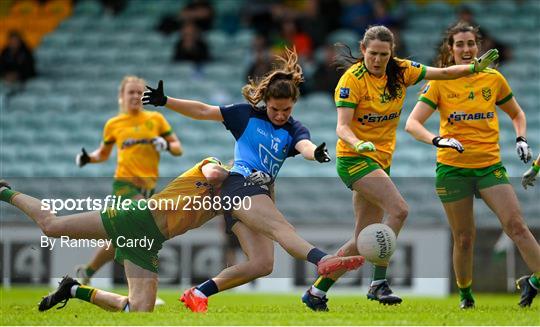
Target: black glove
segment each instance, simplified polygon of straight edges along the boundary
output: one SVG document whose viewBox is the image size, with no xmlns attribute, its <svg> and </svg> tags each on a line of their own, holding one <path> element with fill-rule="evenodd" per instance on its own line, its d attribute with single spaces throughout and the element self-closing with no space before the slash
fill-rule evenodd
<svg viewBox="0 0 540 327">
<path fill-rule="evenodd" d="M 167 98 L 164 94 L 163 85 L 163 81 L 161 80 L 160 79 L 157 89 L 155 89 L 147 85 L 145 86 L 148 90 L 143 93 L 142 102 L 143 105 L 147 105 L 150 104 L 156 106 L 163 106 L 167 103 Z"/>
<path fill-rule="evenodd" d="M 326 147 L 326 143 L 324 142 L 318 146 L 314 151 L 314 156 L 315 160 L 321 163 L 331 162 L 331 158 L 329 155 L 328 151 Z"/>
<path fill-rule="evenodd" d="M 87 153 L 84 147 L 81 149 L 81 153 L 77 154 L 76 158 L 76 162 L 77 166 L 82 167 L 91 161 L 90 157 Z"/>
<path fill-rule="evenodd" d="M 464 149 L 461 143 L 457 140 L 453 138 L 443 138 L 439 136 L 436 136 L 432 141 L 433 145 L 434 145 L 439 148 L 452 148 L 459 152 L 460 153 L 464 152 Z"/>
<path fill-rule="evenodd" d="M 259 186 L 264 185 L 269 185 L 273 183 L 273 179 L 272 176 L 264 172 L 260 171 L 253 170 L 253 171 L 247 178 L 246 176 L 246 181 L 251 185 L 255 185 Z"/>
</svg>

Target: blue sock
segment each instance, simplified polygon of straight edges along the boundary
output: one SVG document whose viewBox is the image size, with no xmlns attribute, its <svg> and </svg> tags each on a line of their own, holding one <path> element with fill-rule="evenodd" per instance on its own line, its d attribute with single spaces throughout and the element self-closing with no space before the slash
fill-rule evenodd
<svg viewBox="0 0 540 327">
<path fill-rule="evenodd" d="M 317 248 L 312 248 L 307 255 L 307 260 L 312 263 L 316 265 L 317 265 L 320 260 L 325 256 L 328 254 L 322 251 Z"/>
<path fill-rule="evenodd" d="M 205 296 L 210 297 L 210 296 L 219 292 L 218 288 L 215 282 L 211 279 L 208 280 L 196 287 L 196 289 L 203 293 Z"/>
</svg>

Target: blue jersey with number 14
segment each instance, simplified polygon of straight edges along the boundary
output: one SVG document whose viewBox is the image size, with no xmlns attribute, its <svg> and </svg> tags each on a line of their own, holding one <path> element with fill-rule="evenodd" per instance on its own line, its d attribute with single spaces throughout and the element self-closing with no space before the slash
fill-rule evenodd
<svg viewBox="0 0 540 327">
<path fill-rule="evenodd" d="M 291 116 L 285 125 L 280 126 L 274 125 L 267 116 L 265 109 L 258 109 L 249 104 L 234 104 L 220 107 L 226 128 L 231 131 L 236 140 L 234 158 L 235 156 L 234 165 L 231 171 L 247 176 L 252 173 L 253 170 L 262 171 L 269 174 L 275 178 L 284 162 L 287 157 L 295 156 L 299 152 L 295 149 L 295 145 L 301 140 L 310 138 L 309 132 L 299 121 L 295 121 Z"/>
</svg>

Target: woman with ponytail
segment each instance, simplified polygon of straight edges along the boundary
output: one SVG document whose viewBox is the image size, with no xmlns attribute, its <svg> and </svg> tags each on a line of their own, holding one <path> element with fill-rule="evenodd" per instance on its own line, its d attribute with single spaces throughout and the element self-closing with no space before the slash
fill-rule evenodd
<svg viewBox="0 0 540 327">
<path fill-rule="evenodd" d="M 540 287 L 540 246 L 528 227 L 520 209 L 519 202 L 500 157 L 498 107 L 511 119 L 515 130 L 517 155 L 525 164 L 531 160 L 532 154 L 526 138 L 526 116 L 503 75 L 495 69 L 488 69 L 479 73 L 444 83 L 432 81 L 425 86 L 406 124 L 406 130 L 418 140 L 437 147 L 436 180 L 436 190 L 445 210 L 453 237 L 453 266 L 460 297 L 460 309 L 474 309 L 475 301 L 472 290 L 473 278 L 473 255 L 476 230 L 473 207 L 475 197 L 482 199 L 498 218 L 504 231 L 516 245 L 531 274 L 520 278 L 516 283 L 521 292 L 520 307 L 530 307 Z M 460 22 L 448 28 L 439 53 L 437 64 L 441 67 L 452 67 L 470 63 L 480 50 L 480 36 L 477 28 L 465 22 Z M 424 128 L 425 121 L 436 111 L 440 116 L 439 136 Z M 534 176 L 534 164 L 527 176 Z M 523 183 L 524 188 L 531 180 L 524 178 Z"/>
</svg>

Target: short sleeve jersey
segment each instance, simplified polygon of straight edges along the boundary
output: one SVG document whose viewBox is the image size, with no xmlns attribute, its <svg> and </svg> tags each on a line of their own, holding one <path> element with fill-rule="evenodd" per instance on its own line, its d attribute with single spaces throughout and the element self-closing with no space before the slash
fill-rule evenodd
<svg viewBox="0 0 540 327">
<path fill-rule="evenodd" d="M 386 75 L 379 78 L 369 73 L 363 63 L 359 62 L 351 66 L 342 76 L 335 90 L 334 96 L 336 107 L 342 107 L 349 108 L 355 112 L 350 126 L 352 131 L 360 140 L 372 142 L 376 147 L 376 152 L 367 152 L 361 155 L 369 157 L 379 163 L 383 169 L 390 167 L 396 141 L 396 132 L 406 94 L 406 87 L 416 84 L 424 78 L 426 71 L 425 66 L 410 60 L 396 59 L 399 65 L 404 68 L 404 84 L 399 89 L 395 98 L 391 99 L 386 88 L 387 79 Z M 347 143 L 338 138 L 336 153 L 338 157 L 351 157 L 359 155 Z"/>
<path fill-rule="evenodd" d="M 286 158 L 294 156 L 299 152 L 294 148 L 298 142 L 304 139 L 310 139 L 309 131 L 299 122 L 290 117 L 288 121 L 282 126 L 274 125 L 269 119 L 264 108 L 256 108 L 249 104 L 234 104 L 220 107 L 224 125 L 233 135 L 236 140 L 234 156 L 235 160 L 231 172 L 242 174 L 244 176 L 248 176 L 253 170 L 262 171 L 276 177 Z"/>
<path fill-rule="evenodd" d="M 213 210 L 194 210 L 193 207 L 195 197 L 201 201 L 210 201 L 214 193 L 213 186 L 209 184 L 202 171 L 203 166 L 209 163 L 221 165 L 220 161 L 214 158 L 210 157 L 201 161 L 168 184 L 162 191 L 152 196 L 151 198 L 165 215 L 167 220 L 167 228 L 169 238 L 182 234 L 189 230 L 199 227 L 218 214 Z"/>
<path fill-rule="evenodd" d="M 498 116 L 496 110 L 496 105 L 504 104 L 513 97 L 512 91 L 504 77 L 497 71 L 492 69 L 454 80 L 440 81 L 430 81 L 424 88 L 418 100 L 424 102 L 434 109 L 439 111 L 440 117 L 440 137 L 454 138 L 461 142 L 465 150 L 462 154 L 452 149 L 444 148 L 437 148 L 437 161 L 444 164 L 464 168 L 482 168 L 500 162 L 499 131 Z"/>
<path fill-rule="evenodd" d="M 135 115 L 130 115 L 122 113 L 117 116 L 110 119 L 105 125 L 103 133 L 103 142 L 106 144 L 116 144 L 118 151 L 117 165 L 115 175 L 115 179 L 124 179 L 134 184 L 139 187 L 147 189 L 154 189 L 158 175 L 158 167 L 160 155 L 155 149 L 152 143 L 152 139 L 159 136 L 163 137 L 172 133 L 171 127 L 161 113 L 148 111 L 142 111 Z"/>
</svg>

